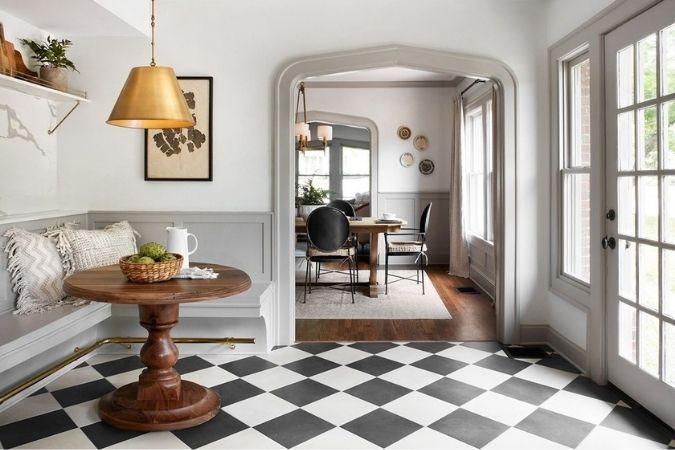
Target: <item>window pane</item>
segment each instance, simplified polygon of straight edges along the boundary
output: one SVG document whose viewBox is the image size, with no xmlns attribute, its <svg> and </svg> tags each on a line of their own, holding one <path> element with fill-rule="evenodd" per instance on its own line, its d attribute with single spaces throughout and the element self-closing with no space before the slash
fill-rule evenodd
<svg viewBox="0 0 675 450">
<path fill-rule="evenodd" d="M 563 272 L 589 283 L 590 277 L 590 181 L 589 174 L 565 174 L 564 178 L 563 221 Z"/>
<path fill-rule="evenodd" d="M 662 104 L 662 125 L 663 145 L 664 161 L 663 159 L 664 168 L 669 169 L 675 169 L 675 101 L 672 101 Z M 675 80 L 675 71 L 672 76 Z"/>
<path fill-rule="evenodd" d="M 619 355 L 633 363 L 636 363 L 636 309 L 622 302 L 619 302 L 619 331 L 618 341 Z"/>
<path fill-rule="evenodd" d="M 640 351 L 639 366 L 647 372 L 656 377 L 659 377 L 659 351 L 660 347 L 659 342 L 659 319 L 655 316 L 641 311 L 639 314 L 640 320 L 640 334 L 639 339 Z"/>
<path fill-rule="evenodd" d="M 675 251 L 673 250 L 663 249 L 663 313 L 671 317 L 675 318 Z"/>
<path fill-rule="evenodd" d="M 300 187 L 306 184 L 309 180 L 313 180 L 313 186 L 319 188 L 329 190 L 329 176 L 298 176 L 298 195 L 301 195 L 301 191 Z"/>
<path fill-rule="evenodd" d="M 652 99 L 656 97 L 656 34 L 651 34 L 637 43 L 639 56 L 638 67 L 638 75 L 639 79 L 638 86 L 638 101 L 642 101 Z"/>
<path fill-rule="evenodd" d="M 298 152 L 298 174 L 303 175 L 328 175 L 330 170 L 330 149 L 328 148 L 324 151 L 312 151 Z"/>
<path fill-rule="evenodd" d="M 639 215 L 638 218 L 638 235 L 644 239 L 658 240 L 659 197 L 658 190 L 658 178 L 655 176 L 642 176 L 638 178 L 638 195 L 639 193 L 638 210 Z"/>
<path fill-rule="evenodd" d="M 370 172 L 370 150 L 366 149 L 343 146 L 342 149 L 342 173 L 345 175 L 368 175 Z"/>
<path fill-rule="evenodd" d="M 570 124 L 570 166 L 590 166 L 590 60 L 587 59 L 570 68 Z"/>
<path fill-rule="evenodd" d="M 623 298 L 635 302 L 636 300 L 636 281 L 637 277 L 636 262 L 636 244 L 633 242 L 620 239 L 618 242 L 619 275 L 619 295 Z"/>
<path fill-rule="evenodd" d="M 617 53 L 617 96 L 619 108 L 633 104 L 634 90 L 634 77 L 633 62 L 634 58 L 632 45 L 622 50 Z"/>
<path fill-rule="evenodd" d="M 663 198 L 664 196 L 663 204 L 664 226 L 663 240 L 667 242 L 675 244 L 675 176 L 665 176 L 663 179 Z"/>
<path fill-rule="evenodd" d="M 644 170 L 652 170 L 657 169 L 658 150 L 657 149 L 657 129 L 656 106 L 639 109 L 637 116 L 638 136 L 637 140 L 638 144 L 638 168 Z"/>
<path fill-rule="evenodd" d="M 664 372 L 664 381 L 670 385 L 675 386 L 675 326 L 667 322 L 663 322 L 664 332 L 664 359 L 665 363 Z"/>
<path fill-rule="evenodd" d="M 661 31 L 662 58 L 661 60 L 662 70 L 662 95 L 666 95 L 675 92 L 675 25 L 672 25 Z"/>
<path fill-rule="evenodd" d="M 659 304 L 659 266 L 658 247 L 644 244 L 638 244 L 639 264 L 639 303 L 644 306 L 654 310 L 658 310 Z"/>
<path fill-rule="evenodd" d="M 343 199 L 348 200 L 355 199 L 357 193 L 362 195 L 365 194 L 369 194 L 370 188 L 370 176 L 344 176 L 342 180 L 342 195 Z"/>
<path fill-rule="evenodd" d="M 482 173 L 471 173 L 469 176 L 469 193 L 470 217 L 469 230 L 473 233 L 479 236 L 484 237 L 483 225 L 484 221 L 484 213 L 485 209 L 484 204 L 483 188 L 484 184 Z"/>
<path fill-rule="evenodd" d="M 618 232 L 623 235 L 630 236 L 635 236 L 635 179 L 633 176 L 625 177 L 618 177 L 618 195 L 617 208 Z"/>
<path fill-rule="evenodd" d="M 634 111 L 628 111 L 618 115 L 617 133 L 618 167 L 620 171 L 634 170 L 635 166 L 635 156 Z"/>
<path fill-rule="evenodd" d="M 471 116 L 472 130 L 471 147 L 470 152 L 471 170 L 472 172 L 481 173 L 483 172 L 483 158 L 484 154 L 483 139 L 483 133 L 482 112 Z"/>
</svg>

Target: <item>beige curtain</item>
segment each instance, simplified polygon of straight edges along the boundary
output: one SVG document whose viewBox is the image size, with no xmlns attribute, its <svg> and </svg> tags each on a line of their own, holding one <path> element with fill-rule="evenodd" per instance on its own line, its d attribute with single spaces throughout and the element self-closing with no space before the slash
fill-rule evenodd
<svg viewBox="0 0 675 450">
<path fill-rule="evenodd" d="M 469 277 L 469 261 L 468 244 L 465 238 L 462 208 L 464 201 L 463 197 L 462 162 L 464 123 L 464 111 L 462 98 L 460 94 L 453 100 L 453 143 L 451 151 L 450 167 L 450 177 L 451 181 L 450 192 L 450 250 L 449 275 L 464 277 Z"/>
</svg>

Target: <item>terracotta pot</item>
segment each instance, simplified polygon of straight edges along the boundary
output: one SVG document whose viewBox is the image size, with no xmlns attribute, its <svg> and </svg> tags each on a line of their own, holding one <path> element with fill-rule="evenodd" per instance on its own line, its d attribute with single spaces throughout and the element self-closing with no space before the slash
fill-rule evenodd
<svg viewBox="0 0 675 450">
<path fill-rule="evenodd" d="M 68 74 L 67 69 L 59 67 L 45 66 L 40 66 L 39 78 L 47 82 L 49 86 L 62 91 L 66 91 L 68 87 Z"/>
</svg>

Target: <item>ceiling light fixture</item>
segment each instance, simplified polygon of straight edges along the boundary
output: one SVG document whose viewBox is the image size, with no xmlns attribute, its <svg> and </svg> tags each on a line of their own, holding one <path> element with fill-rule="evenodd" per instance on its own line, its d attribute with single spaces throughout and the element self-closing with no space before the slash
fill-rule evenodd
<svg viewBox="0 0 675 450">
<path fill-rule="evenodd" d="M 304 81 L 299 84 L 296 106 L 296 121 L 294 131 L 296 142 L 296 150 L 300 151 L 315 150 L 325 151 L 332 139 L 332 127 L 328 125 L 321 125 L 317 127 L 317 136 L 321 143 L 312 143 L 310 126 L 307 120 L 305 89 Z M 303 121 L 298 123 L 299 117 L 300 98 L 302 95 L 303 113 Z"/>
<path fill-rule="evenodd" d="M 194 126 L 194 119 L 190 113 L 182 91 L 179 85 L 173 68 L 157 66 L 155 62 L 155 0 L 151 0 L 151 65 L 132 68 L 107 122 L 108 124 L 122 127 L 148 129 L 181 128 L 186 128 Z"/>
</svg>

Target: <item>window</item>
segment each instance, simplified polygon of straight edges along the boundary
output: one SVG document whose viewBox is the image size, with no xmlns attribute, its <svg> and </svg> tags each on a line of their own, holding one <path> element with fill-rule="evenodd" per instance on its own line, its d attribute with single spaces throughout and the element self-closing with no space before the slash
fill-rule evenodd
<svg viewBox="0 0 675 450">
<path fill-rule="evenodd" d="M 465 185 L 467 190 L 468 212 L 467 228 L 470 233 L 492 243 L 493 237 L 492 214 L 492 196 L 493 172 L 492 155 L 493 151 L 492 144 L 492 102 L 490 94 L 482 97 L 467 107 L 465 115 L 465 140 L 464 169 Z"/>
<path fill-rule="evenodd" d="M 562 118 L 562 136 L 560 160 L 561 203 L 562 207 L 561 216 L 562 233 L 561 238 L 561 260 L 562 274 L 586 285 L 590 283 L 590 183 L 591 161 L 590 102 L 590 61 L 586 53 L 565 63 L 562 83 L 564 104 Z"/>
</svg>

